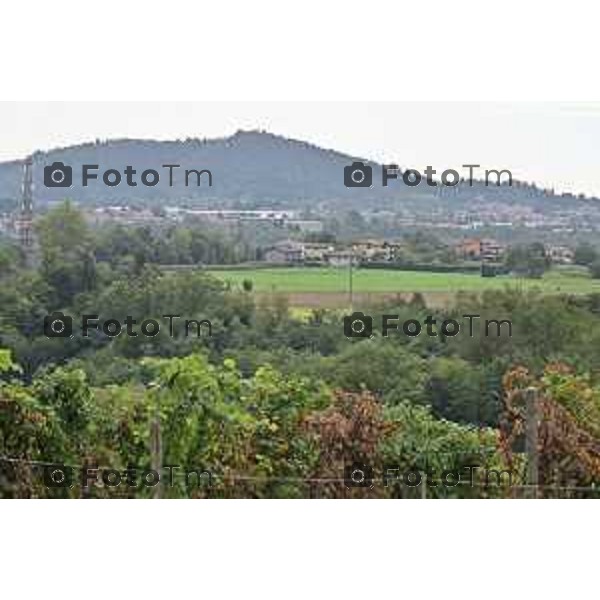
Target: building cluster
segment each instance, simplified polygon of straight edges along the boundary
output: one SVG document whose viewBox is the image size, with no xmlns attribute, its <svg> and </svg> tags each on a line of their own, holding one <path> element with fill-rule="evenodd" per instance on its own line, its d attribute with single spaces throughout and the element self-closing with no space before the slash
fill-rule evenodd
<svg viewBox="0 0 600 600">
<path fill-rule="evenodd" d="M 89 208 L 86 212 L 87 219 L 95 226 L 110 222 L 126 225 L 160 225 L 166 222 L 177 223 L 192 223 L 197 222 L 232 225 L 242 222 L 249 223 L 268 223 L 300 233 L 321 233 L 323 229 L 322 221 L 301 218 L 295 211 L 269 209 L 255 210 L 241 210 L 233 209 L 211 210 L 171 207 L 142 208 L 124 205 L 120 205 Z M 401 261 L 401 255 L 411 254 L 405 243 L 400 241 L 377 239 L 367 239 L 344 244 L 302 242 L 288 239 L 277 243 L 264 251 L 264 261 L 274 264 L 318 264 L 332 266 L 346 266 L 352 263 L 391 263 Z M 452 249 L 458 260 L 500 263 L 505 259 L 508 246 L 491 238 L 479 237 L 468 237 L 456 243 Z M 0 233 L 19 240 L 22 220 L 18 214 L 0 214 Z M 574 263 L 574 250 L 566 246 L 546 245 L 546 253 L 553 263 L 568 265 Z M 385 213 L 378 212 L 379 219 Z M 461 213 L 455 213 L 459 219 Z"/>
<path fill-rule="evenodd" d="M 268 209 L 256 210 L 245 210 L 229 209 L 209 210 L 169 206 L 162 208 L 144 208 L 122 205 L 97 207 L 87 213 L 88 220 L 95 225 L 100 225 L 107 222 L 119 223 L 125 225 L 145 224 L 152 225 L 166 222 L 185 223 L 195 222 L 222 225 L 235 225 L 239 223 L 249 223 L 268 224 L 306 233 L 310 232 L 318 233 L 323 230 L 323 221 L 303 218 L 292 211 Z"/>
<path fill-rule="evenodd" d="M 600 207 L 592 204 L 574 204 L 572 208 L 547 206 L 543 212 L 530 206 L 508 203 L 485 201 L 474 199 L 468 209 L 445 205 L 426 206 L 422 207 L 412 205 L 390 211 L 373 210 L 362 213 L 365 219 L 382 219 L 393 223 L 398 227 L 469 231 L 475 232 L 481 228 L 516 229 L 543 229 L 558 233 L 591 232 L 600 230 Z"/>
<path fill-rule="evenodd" d="M 393 211 L 380 210 L 360 212 L 366 221 L 385 222 L 401 229 L 437 229 L 470 232 L 473 236 L 481 228 L 508 228 L 545 229 L 558 233 L 587 232 L 600 230 L 600 211 L 583 213 L 580 209 L 540 212 L 526 206 L 509 206 L 499 203 L 475 203 L 468 211 L 442 206 L 424 208 L 414 207 L 399 208 Z M 90 210 L 88 216 L 92 222 L 114 221 L 126 224 L 163 222 L 167 221 L 186 222 L 194 221 L 224 225 L 235 225 L 241 223 L 269 224 L 294 231 L 317 233 L 323 231 L 324 223 L 320 218 L 308 218 L 298 211 L 267 208 L 253 210 L 231 209 L 205 209 L 170 206 L 154 208 L 143 208 L 125 205 L 98 207 Z M 336 214 L 321 213 L 330 217 Z"/>
<path fill-rule="evenodd" d="M 147 225 L 160 224 L 164 219 L 158 211 L 153 211 L 149 209 L 134 208 L 127 206 L 122 206 L 116 205 L 114 206 L 108 206 L 95 209 L 86 213 L 87 219 L 92 225 L 99 226 L 109 223 L 117 223 L 123 225 Z"/>
<path fill-rule="evenodd" d="M 485 262 L 501 262 L 504 258 L 508 248 L 505 244 L 500 243 L 495 240 L 487 238 L 467 238 L 458 243 L 456 250 L 459 257 L 465 260 L 477 260 Z M 574 250 L 566 246 L 556 245 L 546 245 L 545 250 L 546 254 L 554 264 L 562 264 L 566 265 L 574 263 Z"/>
<path fill-rule="evenodd" d="M 289 240 L 283 240 L 266 249 L 264 256 L 265 261 L 274 264 L 318 264 L 337 267 L 347 266 L 351 263 L 394 263 L 399 256 L 401 250 L 406 248 L 406 244 L 400 241 L 369 239 L 346 244 L 312 243 Z M 494 263 L 501 263 L 507 254 L 508 246 L 490 238 L 466 238 L 457 243 L 453 248 L 458 260 Z M 566 246 L 547 245 L 545 251 L 554 264 L 574 264 L 574 251 Z"/>
<path fill-rule="evenodd" d="M 566 246 L 551 245 L 546 247 L 546 252 L 549 257 L 553 263 L 558 264 L 574 264 L 575 254 L 574 250 Z"/>
<path fill-rule="evenodd" d="M 492 239 L 486 238 L 467 238 L 458 243 L 455 249 L 457 256 L 465 260 L 474 260 L 492 262 L 500 262 L 503 258 L 506 252 L 506 246 Z"/>
<path fill-rule="evenodd" d="M 393 262 L 399 249 L 403 247 L 403 243 L 383 240 L 367 240 L 354 242 L 346 245 L 323 243 L 313 243 L 284 240 L 265 250 L 265 261 L 275 264 L 299 264 L 308 263 L 319 264 L 337 267 L 347 266 L 352 262 Z"/>
<path fill-rule="evenodd" d="M 221 224 L 246 222 L 267 223 L 304 232 L 321 232 L 324 224 L 319 220 L 301 218 L 295 211 L 269 209 L 251 210 L 229 209 L 212 210 L 196 209 L 189 209 L 177 207 L 167 207 L 164 212 L 171 220 L 182 221 L 195 220 Z"/>
</svg>

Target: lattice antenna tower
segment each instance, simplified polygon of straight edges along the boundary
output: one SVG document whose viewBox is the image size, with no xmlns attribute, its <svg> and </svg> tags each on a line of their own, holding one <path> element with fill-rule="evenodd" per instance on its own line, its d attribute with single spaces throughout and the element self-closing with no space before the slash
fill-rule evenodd
<svg viewBox="0 0 600 600">
<path fill-rule="evenodd" d="M 23 170 L 22 192 L 20 204 L 19 225 L 19 238 L 21 246 L 27 256 L 30 254 L 33 246 L 33 176 L 32 172 L 33 166 L 31 155 L 25 159 Z"/>
</svg>

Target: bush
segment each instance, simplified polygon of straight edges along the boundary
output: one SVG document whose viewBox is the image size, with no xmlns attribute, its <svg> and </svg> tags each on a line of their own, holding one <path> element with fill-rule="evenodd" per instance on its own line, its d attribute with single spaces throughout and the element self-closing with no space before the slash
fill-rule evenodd
<svg viewBox="0 0 600 600">
<path fill-rule="evenodd" d="M 600 259 L 597 259 L 589 265 L 590 276 L 596 279 L 600 279 Z"/>
</svg>

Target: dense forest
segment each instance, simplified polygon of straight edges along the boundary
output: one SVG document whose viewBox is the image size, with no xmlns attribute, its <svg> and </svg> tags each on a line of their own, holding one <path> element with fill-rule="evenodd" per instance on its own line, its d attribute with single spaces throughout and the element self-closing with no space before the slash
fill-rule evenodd
<svg viewBox="0 0 600 600">
<path fill-rule="evenodd" d="M 534 387 L 543 419 L 539 427 L 540 489 L 546 494 L 594 495 L 600 472 L 600 296 L 550 296 L 508 287 L 500 293 L 459 294 L 448 308 L 434 311 L 439 319 L 459 318 L 465 314 L 512 321 L 513 335 L 489 336 L 479 327 L 473 336 L 442 337 L 394 335 L 347 339 L 339 311 L 315 310 L 299 318 L 281 297 L 257 304 L 250 286 L 231 287 L 200 271 L 166 272 L 158 268 L 148 248 L 157 248 L 152 239 L 136 238 L 138 246 L 131 247 L 133 236 L 118 236 L 118 230 L 91 230 L 79 210 L 67 203 L 47 213 L 38 223 L 35 266 L 25 267 L 20 250 L 6 245 L 0 253 L 0 497 L 75 496 L 153 496 L 155 489 L 119 487 L 62 488 L 45 486 L 43 470 L 53 464 L 148 468 L 156 462 L 158 433 L 162 463 L 207 469 L 213 476 L 211 485 L 188 486 L 178 478 L 160 494 L 175 497 L 422 497 L 422 490 L 404 484 L 351 487 L 344 480 L 345 469 L 351 464 L 369 464 L 380 477 L 388 464 L 407 469 L 450 469 L 474 463 L 517 473 L 515 486 L 502 486 L 478 478 L 470 485 L 428 488 L 428 497 L 505 497 L 524 494 L 523 394 Z M 129 314 L 140 320 L 171 314 L 212 321 L 212 335 L 196 337 L 162 330 L 156 337 L 80 335 L 77 324 L 85 313 L 123 320 Z M 203 235 L 185 234 L 187 239 L 169 244 L 169 252 L 193 248 L 195 260 L 210 262 L 210 252 L 251 252 Z M 372 315 L 397 314 L 402 319 L 424 319 L 433 312 L 418 295 L 409 300 L 386 301 L 386 305 L 365 307 Z M 72 316 L 75 323 L 73 337 L 46 337 L 43 320 L 56 310 Z"/>
</svg>

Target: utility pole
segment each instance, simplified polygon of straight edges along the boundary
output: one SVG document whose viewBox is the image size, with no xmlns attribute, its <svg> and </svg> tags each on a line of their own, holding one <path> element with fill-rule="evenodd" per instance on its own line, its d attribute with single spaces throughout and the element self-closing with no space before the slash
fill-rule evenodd
<svg viewBox="0 0 600 600">
<path fill-rule="evenodd" d="M 151 460 L 152 462 L 151 469 L 155 471 L 159 474 L 159 480 L 153 491 L 153 499 L 162 499 L 162 483 L 160 479 L 162 467 L 162 439 L 161 432 L 160 417 L 157 409 L 157 415 L 151 425 Z"/>
<path fill-rule="evenodd" d="M 150 435 L 150 443 L 151 469 L 159 474 L 159 480 L 153 491 L 153 499 L 158 499 L 162 498 L 162 482 L 160 478 L 163 464 L 163 451 L 161 425 L 160 404 L 160 386 L 152 382 L 148 387 L 149 392 L 154 396 L 155 405 L 154 407 L 155 411 L 154 418 L 151 424 Z"/>
<path fill-rule="evenodd" d="M 528 497 L 537 498 L 538 494 L 539 474 L 538 430 L 539 426 L 538 401 L 538 389 L 530 387 L 525 390 L 526 408 L 526 432 L 525 445 L 527 461 L 527 486 Z"/>
</svg>

